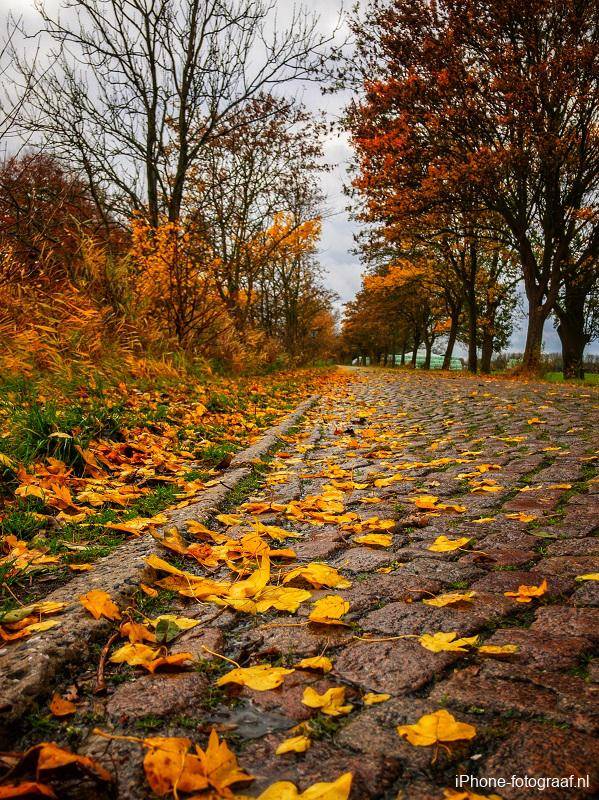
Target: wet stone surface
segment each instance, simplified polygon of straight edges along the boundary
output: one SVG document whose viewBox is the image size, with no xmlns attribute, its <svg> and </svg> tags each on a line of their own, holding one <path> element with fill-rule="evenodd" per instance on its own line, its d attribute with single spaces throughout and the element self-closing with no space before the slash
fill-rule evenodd
<svg viewBox="0 0 599 800">
<path fill-rule="evenodd" d="M 171 597 L 176 613 L 200 620 L 200 625 L 174 640 L 167 652 L 190 652 L 193 660 L 177 672 L 151 675 L 137 667 L 106 666 L 106 693 L 92 696 L 94 665 L 87 667 L 87 679 L 57 677 L 53 692 L 78 684 L 83 708 L 67 722 L 76 732 L 78 751 L 97 758 L 118 777 L 118 798 L 151 798 L 143 775 L 143 747 L 134 741 L 102 738 L 93 729 L 124 737 L 185 736 L 205 747 L 211 727 L 228 740 L 242 767 L 256 777 L 238 790 L 245 797 L 256 797 L 275 780 L 291 780 L 301 792 L 317 781 L 333 781 L 346 771 L 354 774 L 351 800 L 445 800 L 459 773 L 475 776 L 590 776 L 588 786 L 566 790 L 550 788 L 541 793 L 517 786 L 477 791 L 484 797 L 494 792 L 504 800 L 582 800 L 599 796 L 597 726 L 599 668 L 592 656 L 599 637 L 598 581 L 582 579 L 599 571 L 599 484 L 595 467 L 597 393 L 559 385 L 389 371 L 347 370 L 283 442 L 284 451 L 270 461 L 265 480 L 226 512 L 243 518 L 229 529 L 214 519 L 209 528 L 239 540 L 257 521 L 295 531 L 300 537 L 267 541 L 270 548 L 293 548 L 297 559 L 272 560 L 270 585 L 279 585 L 288 569 L 313 563 L 332 566 L 351 586 L 315 585 L 300 578 L 292 583 L 314 594 L 294 613 L 272 609 L 255 615 L 229 609 L 221 614 L 215 600 Z M 475 738 L 416 747 L 399 735 L 396 729 L 442 708 L 477 729 Z M 264 691 L 233 685 L 218 687 L 216 681 L 236 665 L 244 667 L 267 663 L 297 669 L 277 688 Z M 441 632 L 478 638 L 474 645 L 517 646 L 515 654 L 481 653 L 473 645 L 460 652 L 431 652 L 417 637 Z M 322 693 L 343 686 L 348 712 L 332 717 L 303 703 L 306 688 Z M 308 617 L 314 601 L 335 594 L 350 604 L 341 624 L 314 624 Z M 241 505 L 245 501 L 305 505 L 308 495 L 321 499 L 320 516 L 269 508 L 251 513 Z M 240 580 L 227 566 L 207 567 L 178 559 L 177 566 L 216 580 Z M 305 753 L 274 754 L 281 741 L 298 733 L 297 724 L 313 743 Z M 298 659 L 326 655 L 333 663 L 328 674 L 296 667 Z M 389 543 L 354 541 L 367 534 L 390 534 Z M 366 693 L 389 694 L 386 701 L 368 706 Z M 467 597 L 443 604 L 446 593 Z"/>
</svg>

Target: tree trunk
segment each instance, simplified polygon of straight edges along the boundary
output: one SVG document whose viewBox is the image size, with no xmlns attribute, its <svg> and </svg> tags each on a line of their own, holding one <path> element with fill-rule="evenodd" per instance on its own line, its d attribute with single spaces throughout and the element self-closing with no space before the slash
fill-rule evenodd
<svg viewBox="0 0 599 800">
<path fill-rule="evenodd" d="M 587 290 L 585 286 L 580 284 L 573 286 L 566 283 L 564 302 L 557 305 L 555 310 L 559 321 L 557 331 L 561 341 L 562 348 L 563 374 L 565 379 L 584 379 L 584 350 L 590 338 L 585 332 L 585 305 Z"/>
<path fill-rule="evenodd" d="M 526 372 L 538 373 L 540 369 L 541 355 L 543 335 L 543 330 L 547 315 L 547 312 L 539 300 L 533 296 L 529 301 L 528 323 L 527 334 L 522 366 L 522 370 Z"/>
<path fill-rule="evenodd" d="M 401 355 L 401 359 L 400 362 L 401 366 L 405 366 L 405 358 L 407 346 L 407 342 L 404 340 L 402 343 Z"/>
<path fill-rule="evenodd" d="M 481 354 L 480 369 L 483 374 L 491 374 L 491 365 L 494 339 L 494 335 L 491 330 L 485 327 L 482 338 L 481 349 Z"/>
<path fill-rule="evenodd" d="M 421 342 L 419 336 L 415 335 L 413 342 L 414 346 L 411 360 L 411 364 L 412 368 L 416 368 L 417 352 Z"/>
<path fill-rule="evenodd" d="M 468 371 L 472 373 L 476 374 L 478 365 L 477 348 L 477 311 L 476 294 L 474 286 L 470 286 L 468 293 Z"/>
<path fill-rule="evenodd" d="M 432 341 L 426 340 L 425 338 L 425 360 L 423 365 L 423 369 L 430 370 L 432 350 Z"/>
<path fill-rule="evenodd" d="M 449 333 L 448 340 L 443 362 L 442 369 L 448 371 L 451 367 L 451 360 L 453 351 L 457 337 L 461 308 L 460 310 L 454 311 L 451 316 L 451 325 Z"/>
</svg>

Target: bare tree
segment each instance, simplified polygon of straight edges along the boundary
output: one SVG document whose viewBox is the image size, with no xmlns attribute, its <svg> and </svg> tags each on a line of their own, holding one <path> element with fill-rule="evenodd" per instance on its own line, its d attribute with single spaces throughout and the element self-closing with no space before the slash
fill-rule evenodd
<svg viewBox="0 0 599 800">
<path fill-rule="evenodd" d="M 97 203 L 123 214 L 133 209 L 147 210 L 149 222 L 155 226 L 163 215 L 173 222 L 179 218 L 189 174 L 202 149 L 217 137 L 233 133 L 237 108 L 263 91 L 270 92 L 282 84 L 309 77 L 321 65 L 333 37 L 319 33 L 317 17 L 295 8 L 285 29 L 277 27 L 273 0 L 65 0 L 62 14 L 54 15 L 39 1 L 38 8 L 44 23 L 44 31 L 53 43 L 53 67 L 35 83 L 29 118 L 58 156 L 85 173 Z"/>
</svg>

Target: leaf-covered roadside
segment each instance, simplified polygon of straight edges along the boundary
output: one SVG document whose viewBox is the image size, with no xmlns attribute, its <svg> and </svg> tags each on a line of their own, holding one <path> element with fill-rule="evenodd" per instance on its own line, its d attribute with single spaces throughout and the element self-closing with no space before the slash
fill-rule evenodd
<svg viewBox="0 0 599 800">
<path fill-rule="evenodd" d="M 224 472 L 233 454 L 255 440 L 323 382 L 326 372 L 314 370 L 232 380 L 213 376 L 193 377 L 186 373 L 155 377 L 132 377 L 112 383 L 100 374 L 84 380 L 42 382 L 32 378 L 4 379 L 0 385 L 0 613 L 38 599 L 77 572 L 92 569 L 94 561 L 108 553 L 129 536 L 138 535 L 165 521 L 162 511 L 169 506 L 189 503 Z"/>
</svg>

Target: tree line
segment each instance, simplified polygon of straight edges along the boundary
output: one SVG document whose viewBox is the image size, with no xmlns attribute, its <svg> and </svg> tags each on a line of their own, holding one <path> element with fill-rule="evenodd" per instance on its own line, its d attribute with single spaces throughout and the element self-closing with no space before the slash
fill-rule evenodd
<svg viewBox="0 0 599 800">
<path fill-rule="evenodd" d="M 539 369 L 544 327 L 553 318 L 561 341 L 565 376 L 582 378 L 584 348 L 599 335 L 598 227 L 599 131 L 599 6 L 589 0 L 373 0 L 363 9 L 357 8 L 350 17 L 356 47 L 351 61 L 339 64 L 335 76 L 335 88 L 351 88 L 355 94 L 344 115 L 354 154 L 351 191 L 355 216 L 364 226 L 357 245 L 367 271 L 357 298 L 347 306 L 342 333 L 345 353 L 379 358 L 382 354 L 414 352 L 424 345 L 428 363 L 435 340 L 443 339 L 447 367 L 457 340 L 467 345 L 469 371 L 490 371 L 492 355 L 509 341 L 515 305 L 522 296 L 527 307 L 527 334 L 522 369 L 533 373 Z"/>
<path fill-rule="evenodd" d="M 319 177 L 325 168 L 322 149 L 324 123 L 294 97 L 296 82 L 315 77 L 330 54 L 331 37 L 320 32 L 317 18 L 301 10 L 293 11 L 285 25 L 276 26 L 274 1 L 259 0 L 72 0 L 58 13 L 39 2 L 38 30 L 11 18 L 0 59 L 3 98 L 0 137 L 5 156 L 0 166 L 0 335 L 16 337 L 35 322 L 38 337 L 54 319 L 57 337 L 62 326 L 93 329 L 94 347 L 101 349 L 107 336 L 142 350 L 177 350 L 231 364 L 250 358 L 268 363 L 281 355 L 298 363 L 329 355 L 333 346 L 335 318 L 317 257 L 323 206 Z"/>
</svg>

